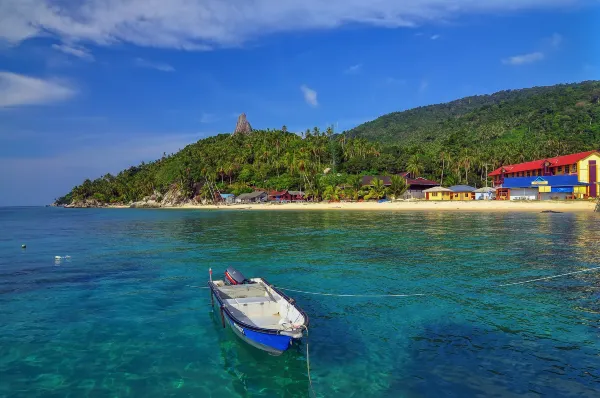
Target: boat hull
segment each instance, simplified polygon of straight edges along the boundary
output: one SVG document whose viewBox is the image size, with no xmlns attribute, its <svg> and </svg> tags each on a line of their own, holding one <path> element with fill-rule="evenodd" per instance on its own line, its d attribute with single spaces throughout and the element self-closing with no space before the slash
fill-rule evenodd
<svg viewBox="0 0 600 398">
<path fill-rule="evenodd" d="M 243 327 L 238 324 L 228 316 L 225 316 L 233 332 L 241 339 L 254 347 L 267 352 L 273 355 L 280 355 L 290 347 L 293 339 L 291 337 L 282 335 L 268 334 L 254 331 Z"/>
</svg>

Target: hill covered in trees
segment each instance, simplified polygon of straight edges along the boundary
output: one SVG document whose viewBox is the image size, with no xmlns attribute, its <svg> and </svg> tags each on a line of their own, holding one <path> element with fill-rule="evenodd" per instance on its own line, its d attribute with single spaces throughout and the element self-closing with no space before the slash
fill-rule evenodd
<svg viewBox="0 0 600 398">
<path fill-rule="evenodd" d="M 361 190 L 359 176 L 367 174 L 394 174 L 402 171 L 437 180 L 446 186 L 461 183 L 479 186 L 485 185 L 486 172 L 505 164 L 600 148 L 600 81 L 499 92 L 491 95 L 469 97 L 444 104 L 427 106 L 383 116 L 342 134 L 337 134 L 330 128 L 323 132 L 317 128 L 298 134 L 288 132 L 285 126 L 277 130 L 257 130 L 240 134 L 223 134 L 201 140 L 174 154 L 124 170 L 115 176 L 108 174 L 95 180 L 87 180 L 57 201 L 58 205 L 92 199 L 104 203 L 128 203 L 153 195 L 163 195 L 175 189 L 185 198 L 206 198 L 210 196 L 209 184 L 215 186 L 222 192 L 240 193 L 250 191 L 254 188 L 308 190 L 316 198 L 336 199 L 344 196 L 354 198 L 369 196 L 369 192 Z"/>
<path fill-rule="evenodd" d="M 600 81 L 589 81 L 580 83 L 502 91 L 489 95 L 471 96 L 446 103 L 415 108 L 406 111 L 387 114 L 344 133 L 349 137 L 360 137 L 391 144 L 404 143 L 414 143 L 419 144 L 447 139 L 455 135 L 466 135 L 471 139 L 479 139 L 512 141 L 521 139 L 524 131 L 532 138 L 538 138 L 540 134 L 545 136 L 573 141 L 589 141 L 597 130 L 598 116 L 598 104 L 600 100 Z"/>
</svg>

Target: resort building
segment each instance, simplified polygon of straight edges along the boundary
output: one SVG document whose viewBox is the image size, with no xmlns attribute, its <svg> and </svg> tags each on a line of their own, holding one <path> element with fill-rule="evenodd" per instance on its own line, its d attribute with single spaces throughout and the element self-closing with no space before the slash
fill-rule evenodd
<svg viewBox="0 0 600 398">
<path fill-rule="evenodd" d="M 226 204 L 230 204 L 234 203 L 236 198 L 234 194 L 232 194 L 218 193 L 218 194 L 220 197 L 221 201 L 225 202 Z"/>
<path fill-rule="evenodd" d="M 441 185 L 437 182 L 420 177 L 414 178 L 410 178 L 409 173 L 405 172 L 397 174 L 404 178 L 408 186 L 407 191 L 403 194 L 402 199 L 425 199 L 425 190 L 437 186 Z M 391 185 L 391 176 L 364 176 L 361 181 L 363 186 L 370 186 L 373 179 L 376 178 L 381 179 L 386 187 Z"/>
<path fill-rule="evenodd" d="M 267 193 L 263 191 L 255 191 L 251 193 L 244 193 L 239 195 L 235 200 L 236 203 L 255 203 L 266 202 L 267 200 Z"/>
<path fill-rule="evenodd" d="M 581 185 L 574 184 L 572 179 L 568 181 L 572 188 L 585 186 L 587 191 L 583 194 L 577 193 L 573 190 L 572 194 L 595 198 L 599 195 L 599 189 L 600 177 L 598 167 L 600 163 L 600 151 L 588 151 L 579 153 L 551 158 L 538 160 L 512 165 L 505 165 L 491 172 L 489 175 L 493 180 L 495 187 L 506 188 L 510 189 L 515 188 L 520 188 L 515 186 L 511 187 L 506 186 L 505 181 L 510 178 L 543 177 L 543 178 L 555 176 L 574 176 Z M 527 181 L 532 182 L 531 178 L 520 182 L 512 181 L 511 185 L 526 185 Z M 538 193 L 552 193 L 550 192 L 540 192 L 539 189 L 535 195 L 526 194 L 516 196 L 534 196 Z M 552 182 L 548 181 L 545 185 L 552 187 Z M 567 188 L 569 187 L 553 185 L 557 188 Z M 533 188 L 530 185 L 523 188 Z M 506 190 L 503 190 L 503 194 L 506 194 Z M 566 192 L 554 192 L 557 193 L 568 193 Z"/>
<path fill-rule="evenodd" d="M 520 200 L 577 199 L 586 198 L 589 187 L 588 183 L 583 183 L 579 181 L 577 175 L 561 175 L 559 176 L 517 177 L 511 178 L 505 178 L 502 186 L 497 188 L 496 198 L 500 200 Z"/>
<path fill-rule="evenodd" d="M 488 187 L 485 187 L 477 189 L 474 192 L 475 196 L 475 200 L 491 200 L 495 198 L 496 190 L 496 188 Z"/>
<path fill-rule="evenodd" d="M 301 201 L 305 200 L 305 193 L 301 191 L 288 191 L 291 196 L 291 200 L 294 201 Z"/>
<path fill-rule="evenodd" d="M 449 187 L 452 192 L 452 200 L 475 200 L 475 192 L 476 188 L 466 185 L 457 185 Z"/>
<path fill-rule="evenodd" d="M 448 201 L 452 200 L 452 196 L 453 192 L 450 189 L 439 186 L 426 189 L 423 191 L 426 200 L 442 201 L 444 200 Z"/>
<path fill-rule="evenodd" d="M 283 190 L 281 191 L 271 191 L 268 195 L 268 201 L 277 202 L 288 202 L 292 200 L 292 196 L 287 190 Z"/>
</svg>

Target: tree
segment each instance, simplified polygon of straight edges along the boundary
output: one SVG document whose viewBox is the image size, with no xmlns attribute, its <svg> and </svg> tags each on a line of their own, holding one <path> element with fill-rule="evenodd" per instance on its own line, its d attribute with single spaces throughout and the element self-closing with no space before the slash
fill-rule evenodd
<svg viewBox="0 0 600 398">
<path fill-rule="evenodd" d="M 397 175 L 391 175 L 391 181 L 389 189 L 389 193 L 396 199 L 400 198 L 408 189 L 409 187 L 404 177 Z"/>
<path fill-rule="evenodd" d="M 383 181 L 378 178 L 372 178 L 368 193 L 365 197 L 366 200 L 374 199 L 378 200 L 384 198 L 388 192 L 388 190 L 385 186 Z"/>
<path fill-rule="evenodd" d="M 423 171 L 423 164 L 420 156 L 416 154 L 412 156 L 411 157 L 407 165 L 407 172 L 414 178 L 418 177 Z"/>
<path fill-rule="evenodd" d="M 339 187 L 331 185 L 330 185 L 325 188 L 325 189 L 323 193 L 323 197 L 325 200 L 332 201 L 339 201 L 342 195 L 342 191 Z"/>
<path fill-rule="evenodd" d="M 357 175 L 350 175 L 347 179 L 347 181 L 345 185 L 346 195 L 356 201 L 365 194 L 362 189 L 362 178 Z"/>
</svg>

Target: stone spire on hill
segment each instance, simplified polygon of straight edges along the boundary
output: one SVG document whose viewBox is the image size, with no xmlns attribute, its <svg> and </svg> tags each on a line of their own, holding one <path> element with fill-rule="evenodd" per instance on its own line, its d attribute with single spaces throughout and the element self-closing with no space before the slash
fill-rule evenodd
<svg viewBox="0 0 600 398">
<path fill-rule="evenodd" d="M 252 132 L 252 128 L 250 124 L 247 120 L 246 115 L 245 113 L 242 113 L 238 118 L 236 126 L 234 131 L 233 134 L 247 134 Z"/>
</svg>

